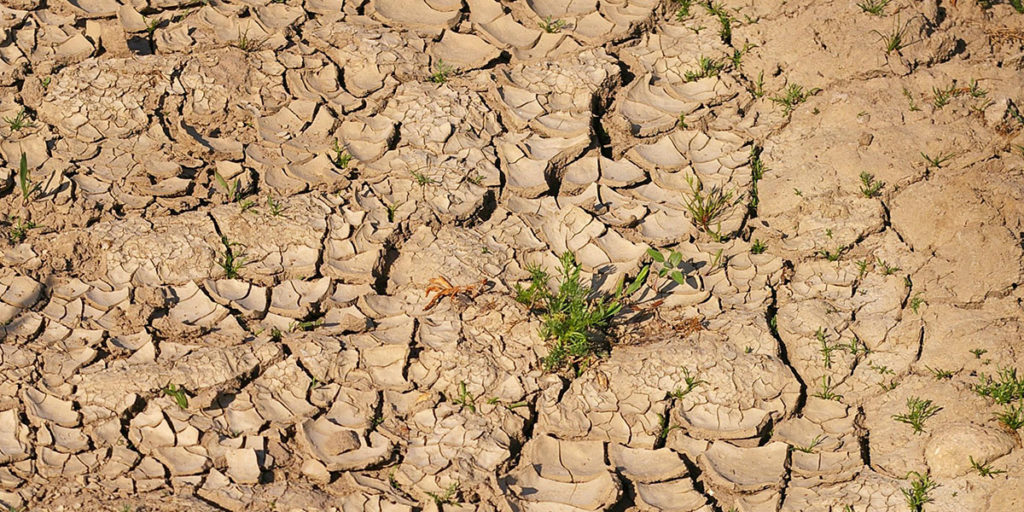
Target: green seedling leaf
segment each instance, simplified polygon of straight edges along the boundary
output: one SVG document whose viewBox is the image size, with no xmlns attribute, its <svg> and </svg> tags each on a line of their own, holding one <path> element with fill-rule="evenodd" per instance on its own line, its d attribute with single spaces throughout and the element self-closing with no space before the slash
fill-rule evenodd
<svg viewBox="0 0 1024 512">
<path fill-rule="evenodd" d="M 680 271 L 676 270 L 670 274 L 670 278 L 674 281 L 680 285 L 684 285 L 685 281 L 685 277 Z"/>
<path fill-rule="evenodd" d="M 27 163 L 27 156 L 23 151 L 20 158 L 18 178 L 19 180 L 19 185 L 24 201 L 28 201 L 31 195 L 39 188 L 38 184 L 32 185 Z"/>
<path fill-rule="evenodd" d="M 668 259 L 668 266 L 674 268 L 680 264 L 682 260 L 682 254 L 677 251 L 673 251 Z"/>
<path fill-rule="evenodd" d="M 635 293 L 642 285 L 646 280 L 650 269 L 650 265 L 645 265 L 641 270 L 634 281 L 627 287 L 624 295 L 628 297 Z"/>
</svg>

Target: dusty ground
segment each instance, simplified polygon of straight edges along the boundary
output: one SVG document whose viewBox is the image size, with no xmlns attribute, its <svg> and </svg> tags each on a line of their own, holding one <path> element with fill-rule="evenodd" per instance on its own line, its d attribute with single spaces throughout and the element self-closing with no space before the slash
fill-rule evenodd
<svg viewBox="0 0 1024 512">
<path fill-rule="evenodd" d="M 5 0 L 0 12 L 0 185 L 4 238 L 0 270 L 0 504 L 15 510 L 653 511 L 1024 511 L 1024 434 L 996 418 L 1024 408 L 1024 384 L 1001 403 L 976 391 L 987 376 L 1017 368 L 1024 379 L 1022 256 L 1024 228 L 1024 18 L 1008 1 L 894 0 L 873 16 L 851 0 L 723 0 L 715 9 L 666 0 L 83 0 Z M 686 282 L 640 292 L 632 309 L 649 308 L 598 363 L 577 375 L 544 372 L 540 321 L 510 296 L 531 262 L 550 266 L 569 249 L 604 288 L 648 262 L 651 247 L 681 252 Z M 714 238 L 691 222 L 687 178 L 734 193 Z M 456 286 L 488 283 L 477 297 L 446 298 L 426 312 L 428 280 L 442 275 Z M 920 432 L 893 417 L 907 412 L 908 398 L 933 401 Z M 914 507 L 903 493 L 924 474 L 937 484 Z M 25 200 L 18 171 L 22 152 L 29 172 Z M 700 77 L 701 56 L 720 65 Z"/>
</svg>

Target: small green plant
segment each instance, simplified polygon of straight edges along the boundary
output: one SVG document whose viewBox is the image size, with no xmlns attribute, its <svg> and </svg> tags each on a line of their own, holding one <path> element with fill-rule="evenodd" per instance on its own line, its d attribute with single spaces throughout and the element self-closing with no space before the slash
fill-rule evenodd
<svg viewBox="0 0 1024 512">
<path fill-rule="evenodd" d="M 459 491 L 461 486 L 459 482 L 453 482 L 441 493 L 426 492 L 434 501 L 437 506 L 449 504 L 456 504 Z"/>
<path fill-rule="evenodd" d="M 238 272 L 245 264 L 245 254 L 234 249 L 241 245 L 236 242 L 230 242 L 226 236 L 222 236 L 221 240 L 225 250 L 218 262 L 218 266 L 224 271 L 226 278 L 233 279 L 238 277 Z"/>
<path fill-rule="evenodd" d="M 946 105 L 957 95 L 958 95 L 955 83 L 949 85 L 949 87 L 942 89 L 935 87 L 932 88 L 934 98 L 933 100 L 933 104 L 936 109 L 941 109 Z"/>
<path fill-rule="evenodd" d="M 709 263 L 710 268 L 724 268 L 725 265 L 725 261 L 723 257 L 723 249 L 719 248 L 716 252 Z"/>
<path fill-rule="evenodd" d="M 476 412 L 476 408 L 474 404 L 475 398 L 468 391 L 465 382 L 461 381 L 458 387 L 458 396 L 452 402 L 459 405 L 464 409 L 467 409 L 474 413 Z"/>
<path fill-rule="evenodd" d="M 819 398 L 836 401 L 842 400 L 843 396 L 835 393 L 830 376 L 824 375 L 821 378 L 821 389 L 813 395 Z"/>
<path fill-rule="evenodd" d="M 709 57 L 703 56 L 699 56 L 697 63 L 697 70 L 684 72 L 684 81 L 691 82 L 704 78 L 715 77 L 724 69 L 724 64 Z"/>
<path fill-rule="evenodd" d="M 644 266 L 633 281 L 627 287 L 625 278 L 621 279 L 611 296 L 596 294 L 594 289 L 584 284 L 581 275 L 581 269 L 572 252 L 566 251 L 559 259 L 560 265 L 556 293 L 549 290 L 547 272 L 536 266 L 526 268 L 531 274 L 530 287 L 515 286 L 516 300 L 541 313 L 542 325 L 540 332 L 542 337 L 554 341 L 542 364 L 550 371 L 573 364 L 579 371 L 578 363 L 585 363 L 599 355 L 601 348 L 599 341 L 611 319 L 621 311 L 627 298 L 635 293 L 647 279 L 650 266 Z"/>
<path fill-rule="evenodd" d="M 900 488 L 905 498 L 908 506 L 912 512 L 922 512 L 924 505 L 932 501 L 929 493 L 939 485 L 931 480 L 929 475 L 922 475 L 917 472 L 912 472 L 907 475 L 907 479 L 914 477 L 910 484 L 910 488 Z"/>
<path fill-rule="evenodd" d="M 917 106 L 916 102 L 913 96 L 909 90 L 904 86 L 903 91 L 904 96 L 908 99 L 910 111 L 919 111 L 921 110 L 919 106 Z"/>
<path fill-rule="evenodd" d="M 1014 8 L 1017 13 L 1024 14 L 1024 0 L 1008 0 L 1008 3 Z"/>
<path fill-rule="evenodd" d="M 759 45 L 755 45 L 748 43 L 750 42 L 745 42 L 743 48 L 739 49 L 734 49 L 733 54 L 730 60 L 731 60 L 734 70 L 738 70 L 742 68 L 742 57 L 752 49 L 757 47 Z"/>
<path fill-rule="evenodd" d="M 726 191 L 720 187 L 716 186 L 705 192 L 702 184 L 699 180 L 687 175 L 686 180 L 689 186 L 691 193 L 690 197 L 685 198 L 685 205 L 697 227 L 706 233 L 712 234 L 711 224 L 716 221 L 724 214 L 726 209 L 734 204 L 732 191 Z"/>
<path fill-rule="evenodd" d="M 248 35 L 248 29 L 244 32 L 239 32 L 236 40 L 231 44 L 235 47 L 249 53 L 261 50 L 266 41 L 265 39 L 251 38 Z"/>
<path fill-rule="evenodd" d="M 947 380 L 951 379 L 953 375 L 953 371 L 936 368 L 931 368 L 930 366 L 926 366 L 926 367 L 936 380 Z"/>
<path fill-rule="evenodd" d="M 733 20 L 724 6 L 720 4 L 716 4 L 712 1 L 709 1 L 704 5 L 709 14 L 718 18 L 720 25 L 719 35 L 722 42 L 726 44 L 731 44 L 732 26 Z"/>
<path fill-rule="evenodd" d="M 47 89 L 50 84 L 52 80 L 52 77 L 48 76 L 39 79 L 40 83 L 44 89 Z"/>
<path fill-rule="evenodd" d="M 530 284 L 527 288 L 517 283 L 514 288 L 516 301 L 533 309 L 543 302 L 549 294 L 547 288 L 550 277 L 547 271 L 538 265 L 528 263 L 525 269 L 530 275 Z"/>
<path fill-rule="evenodd" d="M 187 409 L 188 405 L 188 397 L 184 388 L 184 387 L 173 384 L 168 384 L 164 390 L 164 394 L 172 397 L 181 409 Z"/>
<path fill-rule="evenodd" d="M 798 451 L 805 453 L 813 453 L 813 450 L 821 444 L 824 439 L 824 435 L 820 434 L 813 438 L 809 444 L 805 446 L 790 445 L 790 449 Z"/>
<path fill-rule="evenodd" d="M 1002 412 L 996 415 L 996 419 L 1008 427 L 1013 430 L 1024 428 L 1024 402 L 1021 402 L 1015 407 L 1011 405 L 1007 405 Z"/>
<path fill-rule="evenodd" d="M 27 237 L 28 231 L 37 227 L 35 223 L 30 220 L 24 220 L 19 217 L 14 217 L 13 219 L 9 218 L 7 219 L 12 225 L 8 234 L 8 237 L 11 243 L 20 243 Z"/>
<path fill-rule="evenodd" d="M 849 345 L 844 345 L 840 347 L 848 352 L 855 357 L 860 354 L 868 355 L 871 351 L 856 335 L 850 340 Z"/>
<path fill-rule="evenodd" d="M 682 254 L 675 250 L 669 252 L 664 254 L 652 248 L 648 248 L 647 253 L 659 267 L 656 272 L 650 274 L 655 278 L 652 290 L 657 294 L 661 288 L 661 280 L 667 276 L 681 286 L 685 284 L 685 275 L 678 269 L 682 261 Z"/>
<path fill-rule="evenodd" d="M 819 352 L 822 354 L 824 367 L 830 369 L 832 366 L 832 353 L 840 346 L 836 345 L 829 345 L 828 343 L 827 336 L 822 328 L 820 326 L 815 335 L 820 345 Z"/>
<path fill-rule="evenodd" d="M 668 415 L 657 413 L 659 420 L 658 443 L 661 444 L 666 440 L 669 433 L 673 430 L 682 427 L 678 425 L 670 425 Z"/>
<path fill-rule="evenodd" d="M 1013 401 L 1024 399 L 1024 379 L 1018 378 L 1016 368 L 1004 367 L 997 370 L 997 378 L 983 373 L 979 375 L 979 382 L 973 386 L 973 390 L 979 395 L 993 399 L 998 404 L 1007 404 Z"/>
<path fill-rule="evenodd" d="M 862 278 L 866 275 L 868 262 L 867 260 L 858 260 L 854 262 L 858 269 L 858 279 Z"/>
<path fill-rule="evenodd" d="M 767 246 L 758 239 L 756 239 L 752 245 L 750 250 L 752 254 L 760 254 L 764 253 L 767 248 Z"/>
<path fill-rule="evenodd" d="M 322 325 L 324 321 L 322 317 L 314 320 L 300 321 L 292 321 L 289 325 L 289 332 L 295 332 L 299 331 L 303 332 L 312 330 Z"/>
<path fill-rule="evenodd" d="M 31 120 L 28 119 L 26 109 L 22 108 L 13 118 L 4 118 L 4 120 L 9 126 L 11 132 L 19 131 L 25 128 L 33 127 L 34 125 Z"/>
<path fill-rule="evenodd" d="M 982 356 L 987 353 L 987 349 L 974 348 L 969 351 L 970 353 L 974 355 L 976 359 L 981 359 Z"/>
<path fill-rule="evenodd" d="M 921 296 L 920 292 L 912 297 L 909 302 L 909 305 L 911 309 L 915 314 L 919 314 L 919 310 L 920 306 L 927 303 Z"/>
<path fill-rule="evenodd" d="M 455 74 L 455 69 L 446 63 L 442 59 L 438 59 L 430 76 L 430 81 L 439 84 L 444 84 L 449 80 L 450 76 Z"/>
<path fill-rule="evenodd" d="M 878 16 L 883 16 L 885 7 L 892 1 L 890 0 L 863 0 L 856 5 L 861 8 L 862 12 Z"/>
<path fill-rule="evenodd" d="M 909 425 L 913 428 L 914 434 L 922 433 L 924 421 L 936 414 L 941 408 L 933 404 L 931 400 L 924 399 L 914 396 L 907 398 L 906 404 L 907 412 L 891 416 L 896 421 L 901 422 Z"/>
<path fill-rule="evenodd" d="M 849 250 L 849 246 L 845 245 L 841 245 L 833 249 L 819 249 L 816 254 L 822 257 L 831 262 L 835 262 L 839 260 L 845 252 Z"/>
<path fill-rule="evenodd" d="M 885 34 L 877 30 L 871 31 L 880 37 L 884 47 L 886 55 L 890 55 L 894 52 L 898 52 L 904 48 L 907 44 L 905 40 L 906 33 L 910 23 L 909 21 L 905 24 L 901 26 L 898 16 L 890 31 Z"/>
<path fill-rule="evenodd" d="M 972 469 L 976 470 L 980 476 L 985 477 L 992 477 L 998 474 L 1006 473 L 1006 471 L 1004 470 L 993 469 L 991 464 L 983 464 L 978 462 L 973 459 L 973 456 L 969 456 L 969 460 L 971 464 Z"/>
<path fill-rule="evenodd" d="M 415 171 L 410 171 L 414 179 L 418 185 L 423 186 L 438 183 L 435 179 L 430 177 L 423 173 L 413 170 Z"/>
<path fill-rule="evenodd" d="M 987 90 L 981 89 L 979 84 L 976 79 L 971 79 L 968 86 L 967 90 L 967 94 L 974 98 L 979 98 L 987 96 Z"/>
<path fill-rule="evenodd" d="M 554 19 L 550 16 L 544 18 L 542 22 L 538 22 L 538 26 L 547 33 L 556 33 L 560 32 L 562 28 L 566 27 L 566 22 L 560 19 Z"/>
<path fill-rule="evenodd" d="M 269 195 L 267 197 L 267 203 L 269 211 L 272 216 L 280 216 L 283 211 L 283 206 L 281 202 L 275 199 Z"/>
<path fill-rule="evenodd" d="M 678 123 L 679 127 L 683 129 L 687 129 L 688 127 L 685 121 L 685 113 L 680 113 L 678 119 Z"/>
<path fill-rule="evenodd" d="M 896 373 L 885 365 L 871 365 L 870 368 L 875 371 L 881 375 L 887 375 L 885 374 L 893 375 Z"/>
<path fill-rule="evenodd" d="M 349 165 L 353 157 L 340 145 L 338 140 L 335 139 L 332 146 L 332 150 L 334 153 L 333 163 L 340 169 L 346 169 Z"/>
<path fill-rule="evenodd" d="M 762 98 L 764 95 L 764 74 L 762 70 L 758 75 L 758 79 L 754 81 L 752 85 L 748 90 L 754 98 Z"/>
<path fill-rule="evenodd" d="M 779 95 L 768 99 L 773 102 L 783 106 L 784 111 L 784 115 L 789 115 L 799 104 L 803 103 L 810 97 L 820 92 L 820 88 L 815 88 L 808 90 L 797 84 L 791 84 Z"/>
<path fill-rule="evenodd" d="M 692 6 L 693 0 L 674 0 L 679 6 L 676 11 L 675 16 L 677 21 L 683 21 L 691 16 L 690 10 Z"/>
<path fill-rule="evenodd" d="M 876 258 L 876 265 L 881 269 L 881 273 L 886 276 L 893 275 L 903 269 L 890 264 L 884 260 Z"/>
<path fill-rule="evenodd" d="M 254 208 L 257 203 L 251 199 L 247 199 L 240 202 L 240 212 L 244 213 Z"/>
<path fill-rule="evenodd" d="M 708 383 L 705 381 L 700 379 L 695 375 L 691 375 L 688 368 L 683 368 L 685 388 L 677 388 L 669 395 L 676 399 L 680 400 L 698 386 L 698 385 Z"/>
<path fill-rule="evenodd" d="M 19 187 L 22 194 L 23 201 L 27 202 L 34 193 L 40 188 L 40 184 L 32 184 L 30 174 L 28 169 L 26 153 L 22 152 L 21 155 L 19 164 L 18 179 Z"/>
<path fill-rule="evenodd" d="M 766 168 L 761 156 L 763 148 L 754 144 L 751 149 L 750 156 L 748 161 L 751 168 L 751 177 L 750 198 L 748 208 L 752 216 L 756 216 L 756 210 L 759 204 L 758 185 L 760 180 L 763 179 Z"/>
<path fill-rule="evenodd" d="M 214 174 L 215 179 L 224 190 L 225 193 L 228 198 L 229 202 L 238 202 L 243 196 L 241 188 L 241 180 L 236 178 L 230 185 L 225 178 L 217 171 L 215 169 Z"/>
<path fill-rule="evenodd" d="M 162 22 L 162 20 L 158 18 L 150 18 L 143 16 L 143 19 L 146 26 L 146 31 L 151 38 L 155 32 Z"/>
<path fill-rule="evenodd" d="M 861 185 L 860 190 L 863 196 L 867 198 L 873 198 L 878 196 L 882 187 L 884 186 L 884 183 L 880 181 L 876 181 L 874 175 L 867 172 L 861 172 L 859 178 L 860 176 Z"/>
<path fill-rule="evenodd" d="M 921 152 L 921 156 L 924 158 L 927 163 L 927 167 L 941 168 L 943 164 L 949 161 L 955 155 L 952 153 L 941 153 L 937 156 L 933 157 Z"/>
</svg>

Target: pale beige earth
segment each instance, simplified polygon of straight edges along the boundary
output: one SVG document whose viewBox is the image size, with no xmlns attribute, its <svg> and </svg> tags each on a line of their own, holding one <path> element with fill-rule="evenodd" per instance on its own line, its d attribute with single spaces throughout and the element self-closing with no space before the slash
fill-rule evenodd
<svg viewBox="0 0 1024 512">
<path fill-rule="evenodd" d="M 880 17 L 864 13 L 854 0 L 721 0 L 732 34 L 722 38 L 720 21 L 698 1 L 682 21 L 670 0 L 5 0 L 0 8 L 0 115 L 13 120 L 23 108 L 31 126 L 0 125 L 0 212 L 4 230 L 0 277 L 0 504 L 13 510 L 588 511 L 907 511 L 908 472 L 927 474 L 938 484 L 923 511 L 1024 511 L 1024 435 L 996 421 L 1003 407 L 973 391 L 981 375 L 1024 366 L 1024 267 L 1024 17 L 1005 1 L 894 0 Z M 657 313 L 621 327 L 610 354 L 579 375 L 544 372 L 540 322 L 510 295 L 530 262 L 551 266 L 569 249 L 604 288 L 650 261 L 647 248 L 680 251 L 688 280 L 632 298 Z M 687 177 L 731 191 L 738 200 L 721 217 L 721 242 L 697 228 L 686 208 Z M 447 298 L 426 312 L 428 280 L 441 275 L 458 287 L 487 281 L 479 296 Z M 918 432 L 895 419 L 912 396 L 942 407 Z M 792 84 L 813 93 L 790 111 L 773 100 Z M 23 202 L 16 169 L 24 152 L 36 192 Z M 725 64 L 719 75 L 687 80 L 703 55 Z M 226 278 L 224 239 L 245 258 L 236 278 Z M 877 195 L 861 193 L 861 171 L 884 183 Z M 902 30 L 904 48 L 886 54 L 882 38 Z M 674 394 L 689 374 L 703 380 L 688 395 Z M 334 141 L 353 158 L 345 168 L 335 164 Z M 187 391 L 186 408 L 165 391 L 171 384 Z M 239 185 L 237 202 L 214 177 Z M 981 476 L 971 460 L 996 472 Z"/>
</svg>

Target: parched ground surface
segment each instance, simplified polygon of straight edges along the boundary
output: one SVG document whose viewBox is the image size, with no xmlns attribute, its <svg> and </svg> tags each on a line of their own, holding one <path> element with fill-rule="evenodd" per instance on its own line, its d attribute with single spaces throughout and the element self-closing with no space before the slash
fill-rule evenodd
<svg viewBox="0 0 1024 512">
<path fill-rule="evenodd" d="M 577 512 L 582 511 L 1024 511 L 1024 434 L 997 417 L 1024 416 L 1024 383 L 998 400 L 976 392 L 990 376 L 1024 370 L 1024 267 L 1024 17 L 1007 1 L 724 0 L 714 3 L 655 0 L 5 0 L 0 12 L 0 204 L 5 239 L 0 260 L 0 504 L 13 510 L 264 510 Z M 680 252 L 685 282 L 642 288 L 610 354 L 577 375 L 544 372 L 540 322 L 510 294 L 532 263 L 552 267 L 569 250 L 604 289 L 650 262 L 648 248 Z M 687 206 L 695 182 L 733 194 L 710 235 L 696 225 Z M 429 280 L 440 277 L 483 293 L 447 298 L 427 311 Z M 906 413 L 908 399 L 932 401 L 920 432 L 894 418 Z M 916 473 L 936 482 L 921 509 L 906 502 Z M 25 154 L 29 196 L 24 200 L 17 167 Z M 887 4 L 874 16 L 857 5 Z"/>
</svg>

